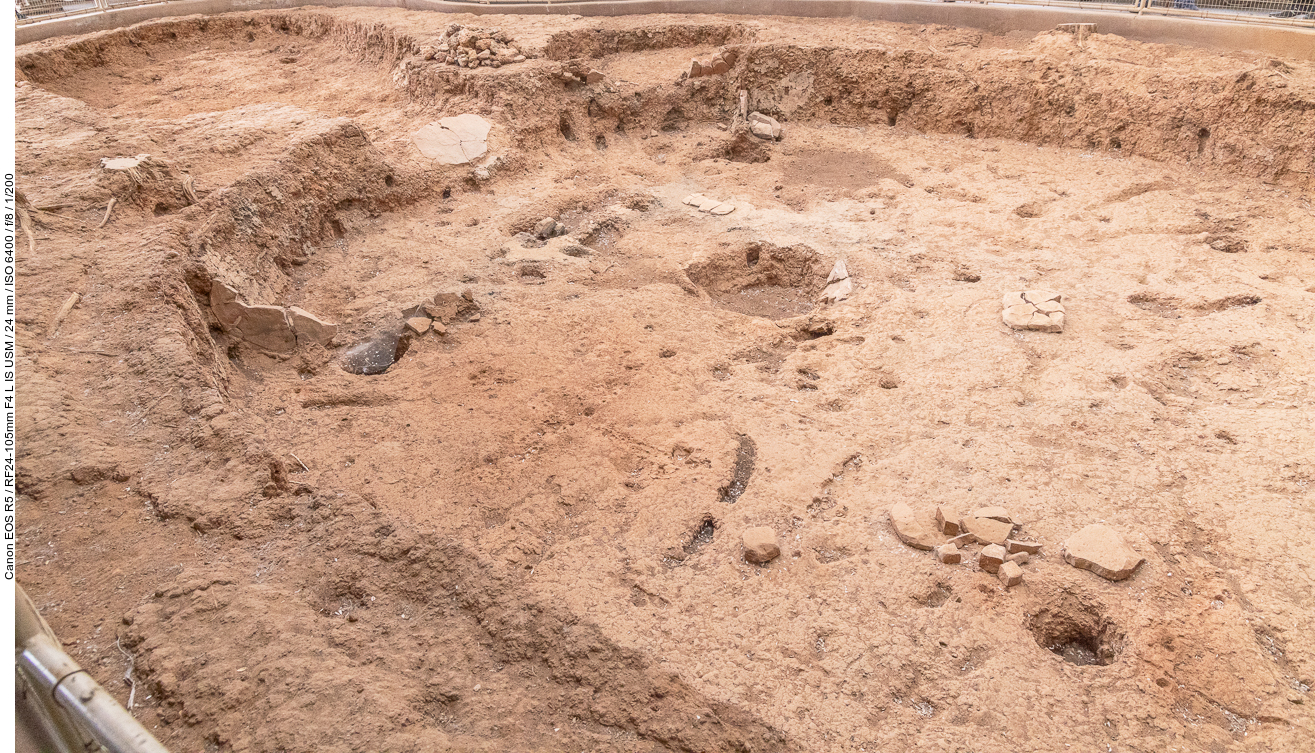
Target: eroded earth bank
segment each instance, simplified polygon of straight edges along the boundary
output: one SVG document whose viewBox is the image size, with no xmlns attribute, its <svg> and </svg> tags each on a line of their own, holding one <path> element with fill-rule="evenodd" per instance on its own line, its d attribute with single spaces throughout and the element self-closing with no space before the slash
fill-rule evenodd
<svg viewBox="0 0 1315 753">
<path fill-rule="evenodd" d="M 173 19 L 18 50 L 17 157 L 31 247 L 20 247 L 20 579 L 75 658 L 126 703 L 125 651 L 135 657 L 136 713 L 173 751 L 1167 751 L 1301 751 L 1315 735 L 1315 496 L 1315 207 L 1315 64 L 1057 33 L 1004 37 L 943 27 L 739 17 L 477 17 L 359 9 L 309 9 Z M 1011 589 L 969 558 L 950 565 L 897 539 L 887 511 L 901 501 L 928 522 L 935 510 L 1003 506 L 1041 548 Z M 1108 581 L 1064 562 L 1061 543 L 1096 522 L 1114 528 L 1145 561 L 1128 580 Z M 1001 321 L 1001 296 L 1031 289 L 1063 295 L 1063 332 L 1013 330 Z M 412 137 L 434 122 L 466 113 L 490 123 L 486 137 L 451 137 L 474 161 L 444 165 Z M 744 559 L 743 531 L 771 527 L 782 554 L 762 566 Z M 853 291 L 838 303 L 819 300 L 837 261 L 844 261 Z M 743 106 L 780 124 L 780 140 L 755 136 L 741 112 Z"/>
</svg>

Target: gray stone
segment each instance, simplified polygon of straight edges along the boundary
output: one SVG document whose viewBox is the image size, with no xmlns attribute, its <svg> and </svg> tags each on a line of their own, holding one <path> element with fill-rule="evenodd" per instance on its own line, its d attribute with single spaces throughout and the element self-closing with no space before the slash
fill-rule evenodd
<svg viewBox="0 0 1315 753">
<path fill-rule="evenodd" d="M 540 239 L 547 239 L 553 236 L 557 224 L 553 217 L 545 217 L 536 224 L 533 230 L 533 235 Z"/>
<path fill-rule="evenodd" d="M 771 140 L 779 140 L 782 135 L 782 128 L 779 122 L 772 118 L 755 111 L 749 114 L 748 119 L 749 128 L 751 133 L 760 138 Z"/>
</svg>

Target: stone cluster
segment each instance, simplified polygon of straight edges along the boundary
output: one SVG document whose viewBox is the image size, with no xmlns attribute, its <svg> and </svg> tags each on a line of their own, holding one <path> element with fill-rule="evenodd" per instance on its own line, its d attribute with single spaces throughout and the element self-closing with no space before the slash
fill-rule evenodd
<svg viewBox="0 0 1315 753">
<path fill-rule="evenodd" d="M 934 518 L 916 513 L 907 503 L 897 502 L 889 508 L 889 519 L 896 536 L 905 544 L 916 549 L 931 551 L 941 564 L 952 565 L 973 559 L 965 554 L 967 546 L 983 545 L 976 558 L 978 569 L 995 575 L 1008 588 L 1022 583 L 1024 574 L 1022 567 L 1041 551 L 1041 543 L 1014 538 L 1019 526 L 1006 508 L 998 506 L 981 507 L 968 515 L 960 515 L 944 506 L 936 507 Z M 1102 524 L 1091 524 L 1075 533 L 1060 547 L 1063 559 L 1076 568 L 1088 570 L 1108 580 L 1122 580 L 1131 576 L 1144 561 L 1114 529 Z"/>
<path fill-rule="evenodd" d="M 1022 583 L 1024 573 L 1020 565 L 1027 563 L 1031 555 L 1040 552 L 1040 543 L 1016 540 L 1012 538 L 1018 526 L 1007 509 L 996 505 L 980 508 L 969 515 L 960 515 L 940 505 L 936 508 L 934 519 L 917 514 L 907 503 L 897 502 L 889 510 L 891 524 L 898 538 L 913 548 L 932 551 L 938 561 L 947 565 L 959 564 L 973 558 L 966 551 L 969 546 L 983 545 L 976 558 L 978 569 L 994 575 L 1008 588 Z"/>
<path fill-rule="evenodd" d="M 707 76 L 724 74 L 733 66 L 738 58 L 738 53 L 734 50 L 725 50 L 714 55 L 710 58 L 701 60 L 696 58 L 691 60 L 688 75 L 690 79 Z"/>
<path fill-rule="evenodd" d="M 523 62 L 526 58 L 506 33 L 498 29 L 480 29 L 451 24 L 435 46 L 422 46 L 419 52 L 425 60 L 434 60 L 459 67 L 472 68 L 484 66 L 496 68 L 509 64 Z"/>
</svg>

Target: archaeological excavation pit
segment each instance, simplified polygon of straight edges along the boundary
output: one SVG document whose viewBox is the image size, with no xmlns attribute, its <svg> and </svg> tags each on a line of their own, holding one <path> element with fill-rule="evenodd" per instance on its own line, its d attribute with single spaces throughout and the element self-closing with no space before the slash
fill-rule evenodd
<svg viewBox="0 0 1315 753">
<path fill-rule="evenodd" d="M 343 6 L 175 17 L 18 47 L 16 101 L 19 229 L 18 578 L 79 665 L 126 705 L 125 652 L 137 687 L 132 714 L 170 750 L 739 751 L 1075 750 L 1301 750 L 1315 725 L 1306 680 L 1315 675 L 1310 497 L 1315 471 L 1315 210 L 1315 62 L 1272 53 L 1179 46 L 1052 29 L 998 33 L 945 25 L 733 15 L 480 15 Z M 1050 331 L 1009 324 L 1001 302 L 1036 292 L 1063 311 Z M 745 559 L 745 531 L 761 528 L 770 555 Z M 1255 640 L 1260 632 L 1283 640 L 1276 654 Z"/>
</svg>

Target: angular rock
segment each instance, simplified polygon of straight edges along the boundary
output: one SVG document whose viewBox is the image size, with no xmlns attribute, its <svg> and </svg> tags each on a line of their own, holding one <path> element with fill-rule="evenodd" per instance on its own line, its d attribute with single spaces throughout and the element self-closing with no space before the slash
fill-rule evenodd
<svg viewBox="0 0 1315 753">
<path fill-rule="evenodd" d="M 684 204 L 697 207 L 701 205 L 709 199 L 700 193 L 688 195 L 683 201 Z"/>
<path fill-rule="evenodd" d="M 974 511 L 973 517 L 982 518 L 987 518 L 1002 522 L 1011 524 L 1015 522 L 1005 507 L 997 506 L 987 506 Z"/>
<path fill-rule="evenodd" d="M 947 543 L 953 544 L 961 550 L 970 545 L 979 543 L 976 537 L 970 533 L 962 533 L 949 540 Z"/>
<path fill-rule="evenodd" d="M 299 307 L 289 307 L 288 311 L 297 342 L 314 342 L 327 347 L 337 333 L 338 325 L 324 321 Z"/>
<path fill-rule="evenodd" d="M 983 548 L 979 554 L 978 563 L 979 567 L 983 570 L 990 573 L 996 573 L 1004 563 L 1006 555 L 1003 546 L 992 544 Z"/>
<path fill-rule="evenodd" d="M 1003 308 L 1002 317 L 1004 322 L 1013 329 L 1052 332 L 1062 332 L 1066 313 L 1062 303 L 1062 295 L 1052 291 L 1025 291 L 1006 294 L 1002 302 Z"/>
<path fill-rule="evenodd" d="M 471 315 L 479 311 L 478 306 L 462 295 L 454 293 L 439 293 L 434 296 L 433 301 L 422 306 L 424 313 L 431 318 L 446 324 Z"/>
<path fill-rule="evenodd" d="M 962 519 L 961 524 L 963 530 L 974 535 L 979 541 L 1003 546 L 1012 532 L 1014 527 L 1011 523 L 1005 523 L 989 518 L 979 518 L 970 516 Z"/>
<path fill-rule="evenodd" d="M 1061 545 L 1061 554 L 1067 563 L 1080 569 L 1085 569 L 1109 580 L 1117 581 L 1129 578 L 1145 560 L 1133 550 L 1113 528 L 1103 524 L 1091 524 L 1071 536 Z"/>
<path fill-rule="evenodd" d="M 917 549 L 926 550 L 931 550 L 936 543 L 938 538 L 928 522 L 917 515 L 906 503 L 898 502 L 889 509 L 890 520 L 897 536 L 907 545 Z"/>
<path fill-rule="evenodd" d="M 604 74 L 597 70 L 591 69 L 586 76 L 586 82 L 589 84 L 597 84 L 603 82 L 605 78 Z"/>
<path fill-rule="evenodd" d="M 1038 554 L 1042 546 L 1040 543 L 1021 541 L 1010 539 L 1005 542 L 1006 549 L 1010 553 L 1024 552 L 1033 555 Z"/>
<path fill-rule="evenodd" d="M 703 65 L 696 59 L 692 59 L 690 65 L 688 73 L 688 78 L 695 78 L 703 75 Z"/>
<path fill-rule="evenodd" d="M 941 506 L 937 506 L 936 510 L 935 519 L 938 527 L 941 532 L 948 536 L 954 537 L 958 536 L 962 533 L 959 523 L 959 516 L 952 513 L 947 513 L 945 509 Z"/>
<path fill-rule="evenodd" d="M 724 74 L 729 71 L 729 66 L 726 61 L 719 56 L 715 56 L 712 60 L 711 71 L 712 75 Z"/>
<path fill-rule="evenodd" d="M 553 217 L 545 217 L 536 224 L 533 230 L 533 235 L 539 239 L 547 239 L 553 236 L 557 223 Z"/>
<path fill-rule="evenodd" d="M 1030 559 L 1030 555 L 1026 552 L 1019 552 L 1010 554 L 1006 556 L 1006 562 L 1013 562 L 1020 565 L 1028 563 Z"/>
<path fill-rule="evenodd" d="M 747 561 L 757 564 L 764 564 L 776 558 L 780 553 L 780 546 L 775 532 L 771 527 L 761 526 L 746 529 L 743 535 L 744 556 Z"/>
<path fill-rule="evenodd" d="M 850 278 L 844 258 L 837 260 L 827 279 L 827 284 L 820 298 L 824 302 L 835 303 L 845 299 L 853 292 L 854 287 L 853 282 Z"/>
<path fill-rule="evenodd" d="M 1010 561 L 1002 564 L 998 570 L 997 576 L 1003 585 L 1007 588 L 1022 584 L 1024 572 L 1017 563 Z"/>
<path fill-rule="evenodd" d="M 953 543 L 948 543 L 935 547 L 934 552 L 937 559 L 944 564 L 957 564 L 961 562 L 962 556 L 958 548 Z"/>
<path fill-rule="evenodd" d="M 429 330 L 431 326 L 431 319 L 422 316 L 420 317 L 413 317 L 406 319 L 405 324 L 409 330 L 418 335 L 423 334 Z"/>
<path fill-rule="evenodd" d="M 749 114 L 748 121 L 750 132 L 762 139 L 773 140 L 779 140 L 782 135 L 782 128 L 779 122 L 772 118 L 755 111 Z"/>
<path fill-rule="evenodd" d="M 287 311 L 281 307 L 264 305 L 247 305 L 238 300 L 236 292 L 224 283 L 216 281 L 212 283 L 211 307 L 222 328 L 257 347 L 274 352 L 288 352 L 296 348 L 296 337 Z"/>
<path fill-rule="evenodd" d="M 738 58 L 738 53 L 734 50 L 726 50 L 720 53 L 720 57 L 729 65 L 733 66 Z"/>
</svg>

